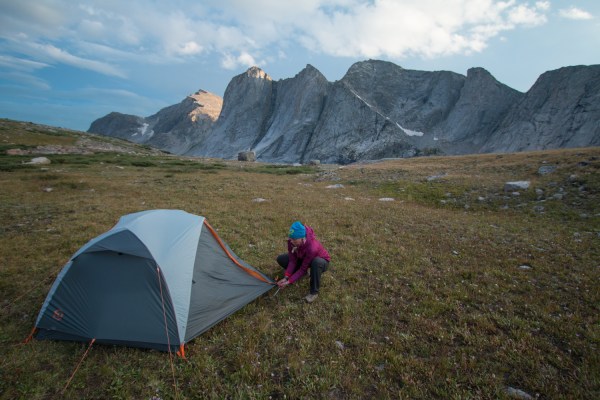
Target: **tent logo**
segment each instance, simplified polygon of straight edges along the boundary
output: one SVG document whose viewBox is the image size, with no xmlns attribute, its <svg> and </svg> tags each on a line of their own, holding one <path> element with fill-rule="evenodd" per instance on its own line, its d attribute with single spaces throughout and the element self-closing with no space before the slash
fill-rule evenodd
<svg viewBox="0 0 600 400">
<path fill-rule="evenodd" d="M 53 314 L 52 317 L 54 319 L 58 321 L 60 321 L 62 320 L 64 316 L 64 312 L 62 310 L 58 309 L 56 309 Z"/>
</svg>

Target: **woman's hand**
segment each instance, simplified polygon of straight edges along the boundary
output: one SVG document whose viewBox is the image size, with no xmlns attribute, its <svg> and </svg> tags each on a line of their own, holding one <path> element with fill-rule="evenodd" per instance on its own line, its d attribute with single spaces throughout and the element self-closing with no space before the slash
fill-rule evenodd
<svg viewBox="0 0 600 400">
<path fill-rule="evenodd" d="M 282 289 L 289 285 L 290 284 L 287 277 L 282 279 L 277 282 L 277 286 L 281 289 Z"/>
</svg>

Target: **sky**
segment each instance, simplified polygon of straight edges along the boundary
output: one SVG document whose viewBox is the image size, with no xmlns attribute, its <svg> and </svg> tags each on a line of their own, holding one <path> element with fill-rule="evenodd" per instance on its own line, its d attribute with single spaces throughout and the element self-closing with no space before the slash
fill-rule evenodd
<svg viewBox="0 0 600 400">
<path fill-rule="evenodd" d="M 544 0 L 538 1 L 502 0 L 134 0 L 0 0 L 0 117 L 86 131 L 94 120 L 114 111 L 146 117 L 176 103 L 200 89 L 222 96 L 231 79 L 253 66 L 260 67 L 275 80 L 292 78 L 310 63 L 332 82 L 341 79 L 353 63 L 370 59 L 390 61 L 406 69 L 429 71 L 447 70 L 465 75 L 470 67 L 484 67 L 501 83 L 525 93 L 542 73 L 566 66 L 600 64 L 600 0 Z"/>
</svg>

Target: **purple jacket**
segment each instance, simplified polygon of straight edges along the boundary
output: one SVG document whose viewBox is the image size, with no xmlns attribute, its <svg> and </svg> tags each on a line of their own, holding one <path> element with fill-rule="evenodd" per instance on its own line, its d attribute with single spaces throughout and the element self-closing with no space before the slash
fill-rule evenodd
<svg viewBox="0 0 600 400">
<path fill-rule="evenodd" d="M 323 246 L 316 238 L 313 229 L 309 226 L 305 224 L 306 234 L 306 238 L 305 243 L 295 249 L 290 239 L 288 239 L 288 250 L 289 262 L 285 274 L 290 284 L 296 281 L 306 274 L 309 267 L 314 258 L 319 257 L 324 259 L 329 262 L 331 257 Z M 297 265 L 299 260 L 301 261 L 300 265 L 297 269 Z"/>
</svg>

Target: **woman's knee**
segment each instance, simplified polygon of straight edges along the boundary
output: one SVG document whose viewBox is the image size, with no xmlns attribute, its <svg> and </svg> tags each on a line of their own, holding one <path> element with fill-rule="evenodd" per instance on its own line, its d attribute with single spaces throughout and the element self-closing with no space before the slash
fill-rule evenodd
<svg viewBox="0 0 600 400">
<path fill-rule="evenodd" d="M 282 254 L 277 257 L 277 263 L 283 268 L 287 268 L 288 262 L 289 262 L 289 258 L 288 254 Z"/>
<path fill-rule="evenodd" d="M 323 272 L 327 271 L 328 265 L 329 264 L 325 259 L 318 257 L 316 257 L 311 263 L 311 269 L 316 268 Z"/>
</svg>

